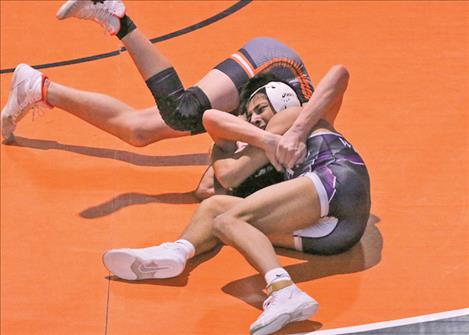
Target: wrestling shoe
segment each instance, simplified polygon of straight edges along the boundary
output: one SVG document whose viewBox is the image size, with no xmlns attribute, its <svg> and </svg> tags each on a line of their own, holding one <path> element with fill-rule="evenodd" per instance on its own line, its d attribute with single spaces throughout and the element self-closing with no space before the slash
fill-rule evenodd
<svg viewBox="0 0 469 335">
<path fill-rule="evenodd" d="M 176 243 L 164 243 L 158 246 L 139 249 L 114 249 L 106 252 L 103 256 L 103 262 L 106 268 L 112 273 L 118 277 L 127 280 L 159 279 L 176 277 L 184 271 L 186 260 L 184 253 Z"/>
<path fill-rule="evenodd" d="M 56 14 L 56 17 L 60 20 L 72 17 L 88 20 L 92 20 L 98 23 L 105 28 L 105 29 L 110 35 L 114 35 L 118 33 L 120 29 L 120 18 L 124 17 L 126 11 L 125 6 L 121 1 L 101 0 L 69 0 L 62 5 Z"/>
<path fill-rule="evenodd" d="M 51 108 L 44 99 L 45 94 L 43 89 L 45 80 L 47 79 L 47 76 L 25 64 L 19 64 L 15 70 L 12 78 L 8 100 L 1 113 L 1 125 L 2 135 L 7 142 L 13 139 L 13 133 L 16 127 L 16 125 L 27 113 L 31 109 L 36 107 L 43 108 Z"/>
<path fill-rule="evenodd" d="M 250 326 L 250 335 L 261 335 L 272 334 L 280 329 L 290 322 L 307 320 L 309 318 L 315 313 L 318 307 L 318 303 L 313 299 L 293 284 L 272 293 L 264 302 L 263 307 L 264 311 L 256 321 Z"/>
</svg>

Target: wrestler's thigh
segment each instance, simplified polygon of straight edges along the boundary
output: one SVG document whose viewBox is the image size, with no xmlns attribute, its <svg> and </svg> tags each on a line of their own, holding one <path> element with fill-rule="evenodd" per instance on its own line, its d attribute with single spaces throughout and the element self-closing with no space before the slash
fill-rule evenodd
<svg viewBox="0 0 469 335">
<path fill-rule="evenodd" d="M 239 104 L 239 96 L 238 91 L 232 80 L 224 73 L 216 69 L 212 69 L 209 73 L 200 80 L 196 85 L 206 94 L 210 101 L 212 108 L 228 112 L 235 110 Z"/>
<path fill-rule="evenodd" d="M 248 222 L 266 234 L 271 234 L 279 232 L 290 232 L 308 226 L 320 218 L 320 204 L 319 197 L 313 183 L 306 177 L 299 177 L 294 179 L 270 186 L 256 192 L 233 206 L 226 214 Z"/>
</svg>

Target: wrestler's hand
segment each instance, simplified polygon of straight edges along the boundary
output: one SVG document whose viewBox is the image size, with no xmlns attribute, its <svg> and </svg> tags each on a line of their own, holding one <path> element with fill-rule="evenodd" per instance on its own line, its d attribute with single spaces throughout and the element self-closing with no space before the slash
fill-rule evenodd
<svg viewBox="0 0 469 335">
<path fill-rule="evenodd" d="M 276 154 L 276 158 L 279 163 L 284 167 L 291 170 L 294 166 L 303 162 L 306 156 L 306 145 L 305 141 L 298 132 L 296 132 L 290 128 L 280 139 L 277 146 Z"/>
<path fill-rule="evenodd" d="M 263 145 L 262 149 L 264 150 L 266 155 L 270 162 L 274 167 L 279 172 L 283 170 L 282 166 L 278 161 L 276 157 L 276 153 L 278 144 L 281 137 L 282 136 L 272 133 L 265 132 L 265 136 L 263 140 Z"/>
</svg>

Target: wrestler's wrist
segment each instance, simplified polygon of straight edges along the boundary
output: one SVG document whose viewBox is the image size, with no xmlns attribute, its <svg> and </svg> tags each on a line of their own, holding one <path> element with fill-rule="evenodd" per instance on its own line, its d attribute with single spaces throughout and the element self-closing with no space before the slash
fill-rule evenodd
<svg viewBox="0 0 469 335">
<path fill-rule="evenodd" d="M 265 151 L 267 151 L 277 144 L 277 138 L 280 136 L 273 133 L 265 132 L 264 133 L 259 144 L 259 147 Z"/>
<path fill-rule="evenodd" d="M 306 131 L 306 127 L 304 125 L 298 124 L 294 124 L 289 130 L 288 132 L 289 136 L 296 138 L 299 142 L 305 142 L 308 135 L 308 131 Z"/>
</svg>

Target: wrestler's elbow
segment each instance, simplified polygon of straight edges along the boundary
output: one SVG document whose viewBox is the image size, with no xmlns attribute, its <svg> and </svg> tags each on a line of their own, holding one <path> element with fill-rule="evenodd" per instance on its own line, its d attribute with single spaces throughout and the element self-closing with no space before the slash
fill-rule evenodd
<svg viewBox="0 0 469 335">
<path fill-rule="evenodd" d="M 332 66 L 331 70 L 338 73 L 341 77 L 348 78 L 350 75 L 348 70 L 346 66 L 341 64 L 336 64 Z"/>
<path fill-rule="evenodd" d="M 226 189 L 237 187 L 242 181 L 240 181 L 238 177 L 231 169 L 225 168 L 218 168 L 214 167 L 215 177 L 221 186 Z"/>
<path fill-rule="evenodd" d="M 211 131 L 209 130 L 219 126 L 219 118 L 218 116 L 221 112 L 217 110 L 211 109 L 205 111 L 202 118 L 202 122 L 205 129 L 209 132 Z"/>
<path fill-rule="evenodd" d="M 346 88 L 347 85 L 350 77 L 350 74 L 348 70 L 344 65 L 338 64 L 336 65 L 334 65 L 331 70 L 335 72 L 338 78 L 338 81 L 342 84 L 341 86 L 345 88 Z"/>
<path fill-rule="evenodd" d="M 229 171 L 215 171 L 215 177 L 222 187 L 226 189 L 232 188 L 235 182 L 234 179 Z"/>
<path fill-rule="evenodd" d="M 194 192 L 194 196 L 200 201 L 202 201 L 214 195 L 215 195 L 215 189 L 212 184 L 212 186 L 203 185 L 199 185 L 195 191 Z"/>
</svg>

